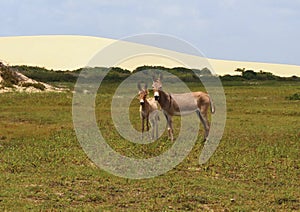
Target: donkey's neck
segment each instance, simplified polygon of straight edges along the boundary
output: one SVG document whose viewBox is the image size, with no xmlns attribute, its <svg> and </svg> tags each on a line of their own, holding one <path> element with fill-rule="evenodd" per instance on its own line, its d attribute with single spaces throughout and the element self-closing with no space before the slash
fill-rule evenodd
<svg viewBox="0 0 300 212">
<path fill-rule="evenodd" d="M 171 102 L 170 94 L 168 94 L 165 92 L 161 90 L 159 90 L 159 96 L 160 96 L 158 100 L 158 101 L 162 108 L 163 108 L 170 107 L 168 106 L 172 103 Z"/>
<path fill-rule="evenodd" d="M 146 98 L 144 101 L 144 103 L 145 104 L 141 105 L 141 107 L 143 111 L 148 113 L 150 109 L 150 104 Z"/>
</svg>

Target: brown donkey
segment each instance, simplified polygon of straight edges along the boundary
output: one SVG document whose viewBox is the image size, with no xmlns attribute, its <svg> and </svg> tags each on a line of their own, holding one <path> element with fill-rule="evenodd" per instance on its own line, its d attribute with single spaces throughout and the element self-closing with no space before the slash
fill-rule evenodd
<svg viewBox="0 0 300 212">
<path fill-rule="evenodd" d="M 138 83 L 138 90 L 139 88 L 138 98 L 140 102 L 140 114 L 142 122 L 142 137 L 143 139 L 144 127 L 144 123 L 146 119 L 146 123 L 147 131 L 149 131 L 149 119 L 152 128 L 151 139 L 155 139 L 155 141 L 158 137 L 158 128 L 159 114 L 158 107 L 157 103 L 154 98 L 147 98 L 147 95 L 149 94 L 146 83 L 143 89 L 140 83 Z M 155 134 L 154 132 L 155 129 Z"/>
<path fill-rule="evenodd" d="M 179 116 L 192 113 L 192 112 L 196 112 L 200 120 L 204 127 L 205 131 L 204 137 L 204 141 L 206 141 L 209 133 L 210 128 L 210 124 L 208 120 L 207 113 L 210 106 L 212 115 L 215 111 L 215 109 L 212 101 L 208 94 L 200 91 L 196 92 L 177 94 L 169 94 L 162 90 L 162 83 L 159 76 L 158 80 L 153 77 L 153 85 L 152 85 L 154 93 L 154 98 L 160 105 L 166 118 L 168 126 L 168 134 L 173 142 L 173 131 L 172 116 Z"/>
</svg>

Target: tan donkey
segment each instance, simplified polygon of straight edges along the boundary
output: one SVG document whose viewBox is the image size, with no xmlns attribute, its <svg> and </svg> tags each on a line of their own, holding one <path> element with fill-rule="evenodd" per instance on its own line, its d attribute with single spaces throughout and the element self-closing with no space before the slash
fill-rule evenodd
<svg viewBox="0 0 300 212">
<path fill-rule="evenodd" d="M 169 137 L 173 142 L 173 131 L 172 116 L 179 116 L 196 112 L 200 120 L 203 125 L 205 130 L 204 137 L 204 141 L 206 141 L 209 134 L 210 126 L 207 115 L 209 107 L 210 107 L 212 115 L 215 111 L 215 109 L 212 101 L 210 97 L 207 93 L 199 91 L 199 92 L 184 93 L 178 94 L 170 94 L 162 90 L 161 75 L 156 80 L 153 76 L 153 85 L 152 85 L 154 93 L 154 98 L 160 105 L 166 118 L 168 126 L 168 133 Z"/>
<path fill-rule="evenodd" d="M 146 83 L 143 89 L 140 83 L 138 83 L 138 88 L 139 90 L 138 97 L 140 104 L 140 114 L 142 122 L 142 140 L 143 138 L 145 120 L 146 120 L 146 130 L 149 131 L 149 119 L 152 128 L 151 137 L 151 139 L 155 139 L 155 141 L 158 137 L 158 128 L 159 114 L 158 107 L 157 103 L 154 98 L 147 98 L 147 97 L 149 93 L 147 87 Z"/>
</svg>

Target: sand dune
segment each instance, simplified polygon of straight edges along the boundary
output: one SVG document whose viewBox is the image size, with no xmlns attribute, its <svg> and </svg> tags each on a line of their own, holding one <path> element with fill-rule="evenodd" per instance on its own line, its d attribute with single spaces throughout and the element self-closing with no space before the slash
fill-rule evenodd
<svg viewBox="0 0 300 212">
<path fill-rule="evenodd" d="M 107 59 L 100 60 L 95 63 L 90 63 L 91 58 L 98 52 L 105 47 L 116 42 L 112 39 L 83 36 L 70 36 L 61 35 L 57 36 L 31 36 L 9 37 L 0 37 L 0 60 L 11 65 L 25 65 L 38 66 L 56 70 L 73 70 L 90 65 L 104 66 L 111 65 L 113 55 L 106 55 Z M 126 58 L 116 62 L 114 66 L 118 66 L 127 69 L 132 70 L 141 65 L 159 65 L 167 67 L 175 67 L 187 65 L 190 68 L 196 68 L 200 69 L 209 66 L 217 75 L 234 74 L 238 74 L 233 71 L 239 68 L 244 68 L 258 71 L 261 70 L 268 71 L 281 76 L 291 76 L 293 75 L 300 76 L 300 66 L 292 65 L 234 61 L 212 59 L 208 59 L 157 48 L 133 43 L 123 43 L 117 50 L 118 54 L 126 53 L 129 49 L 133 54 L 136 50 L 137 56 Z M 154 54 L 139 54 L 142 52 L 154 52 Z"/>
</svg>

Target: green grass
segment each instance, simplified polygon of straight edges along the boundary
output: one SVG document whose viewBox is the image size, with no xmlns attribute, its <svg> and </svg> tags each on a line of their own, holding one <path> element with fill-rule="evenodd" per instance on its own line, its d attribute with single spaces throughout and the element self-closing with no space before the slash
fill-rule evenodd
<svg viewBox="0 0 300 212">
<path fill-rule="evenodd" d="M 230 211 L 287 211 L 300 210 L 300 142 L 300 100 L 290 100 L 285 97 L 300 92 L 300 84 L 296 82 L 263 82 L 259 84 L 246 84 L 232 83 L 224 87 L 227 100 L 227 121 L 224 135 L 217 150 L 207 164 L 199 165 L 198 159 L 202 146 L 202 128 L 197 142 L 190 154 L 182 163 L 166 174 L 151 179 L 133 180 L 116 177 L 98 168 L 87 158 L 75 136 L 72 123 L 72 93 L 38 93 L 34 94 L 16 93 L 5 93 L 0 96 L 0 210 L 16 211 L 33 210 L 62 210 L 155 211 L 196 210 L 201 211 L 210 210 L 221 211 L 226 209 Z M 96 114 L 107 114 L 97 118 L 99 128 L 105 132 L 111 146 L 122 154 L 134 157 L 150 157 L 166 150 L 172 146 L 165 133 L 160 140 L 149 145 L 132 144 L 122 139 L 114 129 L 110 116 L 110 100 L 116 86 L 104 84 L 103 89 L 96 101 L 97 105 Z M 131 111 L 131 122 L 139 130 L 138 103 L 133 101 Z M 199 90 L 198 85 L 190 84 L 191 90 Z M 177 123 L 175 131 L 180 127 Z"/>
</svg>

